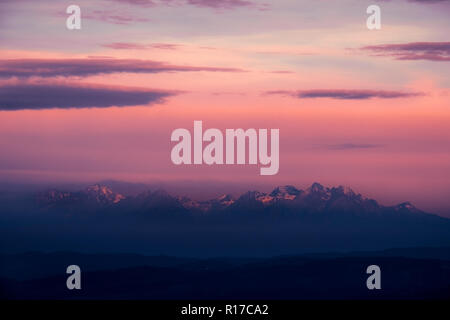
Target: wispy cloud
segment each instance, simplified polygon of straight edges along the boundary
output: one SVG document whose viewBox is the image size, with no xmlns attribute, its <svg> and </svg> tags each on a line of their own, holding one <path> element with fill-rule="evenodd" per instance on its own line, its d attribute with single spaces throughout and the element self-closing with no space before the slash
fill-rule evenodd
<svg viewBox="0 0 450 320">
<path fill-rule="evenodd" d="M 27 109 L 37 110 L 55 108 L 67 109 L 74 108 L 93 108 L 91 107 L 104 108 L 114 106 L 122 107 L 142 105 L 159 104 L 164 102 L 167 97 L 175 95 L 177 93 L 167 91 L 129 88 L 123 87 L 110 87 L 87 85 L 71 84 L 49 83 L 42 84 L 22 83 L 4 85 L 0 86 L 0 110 L 5 111 L 11 111 Z"/>
<path fill-rule="evenodd" d="M 376 98 L 383 99 L 404 98 L 418 96 L 423 95 L 423 93 L 410 92 L 394 91 L 375 90 L 341 89 L 315 89 L 313 90 L 309 90 L 289 91 L 283 90 L 271 91 L 267 91 L 266 94 L 275 94 L 292 96 L 298 98 L 310 99 L 319 98 L 326 98 L 348 100 L 362 100 Z"/>
<path fill-rule="evenodd" d="M 104 44 L 101 46 L 108 48 L 122 50 L 141 50 L 154 49 L 171 50 L 175 50 L 181 47 L 182 45 L 177 44 L 165 43 L 160 43 L 142 44 L 138 43 L 122 42 L 115 42 L 113 43 Z"/>
<path fill-rule="evenodd" d="M 405 0 L 405 1 L 413 3 L 424 4 L 437 4 L 450 3 L 450 0 Z M 398 0 L 378 0 L 380 1 L 393 2 Z"/>
<path fill-rule="evenodd" d="M 247 7 L 252 6 L 255 4 L 251 1 L 245 0 L 184 0 L 187 4 L 196 6 L 200 7 L 221 8 L 228 9 L 232 9 L 238 7 Z M 173 0 L 164 0 L 168 2 L 173 2 Z"/>
<path fill-rule="evenodd" d="M 441 3 L 450 2 L 450 0 L 407 0 L 410 2 L 415 2 L 425 4 L 430 4 Z"/>
<path fill-rule="evenodd" d="M 246 7 L 257 6 L 253 1 L 245 0 L 110 0 L 112 1 L 129 4 L 136 5 L 144 7 L 151 7 L 161 5 L 190 5 L 200 7 L 212 8 L 217 9 L 232 9 L 240 7 Z"/>
<path fill-rule="evenodd" d="M 236 68 L 214 67 L 179 65 L 173 65 L 163 62 L 148 60 L 122 59 L 12 59 L 10 60 L 0 60 L 0 77 L 30 77 L 34 76 L 43 77 L 49 77 L 62 76 L 66 77 L 75 76 L 83 77 L 98 74 L 125 73 L 152 73 L 175 72 L 196 72 L 200 71 L 215 72 L 245 72 L 244 70 Z"/>
<path fill-rule="evenodd" d="M 412 42 L 414 43 L 396 44 L 387 44 L 367 46 L 360 48 L 365 51 L 369 51 L 378 56 L 387 56 L 399 60 L 418 60 L 441 61 L 450 61 L 450 42 Z"/>
<path fill-rule="evenodd" d="M 159 1 L 149 0 L 109 0 L 111 1 L 128 4 L 135 5 L 137 5 L 145 7 L 151 7 L 157 5 L 157 2 Z"/>
<path fill-rule="evenodd" d="M 138 15 L 128 13 L 122 10 L 114 9 L 95 9 L 97 10 L 84 11 L 82 15 L 83 19 L 93 20 L 120 25 L 127 25 L 140 22 L 147 22 L 151 20 L 149 18 L 137 16 Z M 65 17 L 68 15 L 63 11 L 61 11 L 56 14 L 61 17 Z"/>
</svg>

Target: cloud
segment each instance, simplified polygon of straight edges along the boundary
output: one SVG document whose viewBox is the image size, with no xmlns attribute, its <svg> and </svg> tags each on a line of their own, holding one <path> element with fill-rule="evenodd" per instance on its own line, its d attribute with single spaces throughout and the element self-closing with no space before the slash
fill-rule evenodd
<svg viewBox="0 0 450 320">
<path fill-rule="evenodd" d="M 235 68 L 190 66 L 182 65 L 173 65 L 162 62 L 149 60 L 121 59 L 12 59 L 8 60 L 0 60 L 0 77 L 6 78 L 11 77 L 30 77 L 34 76 L 45 77 L 65 76 L 63 77 L 77 76 L 82 77 L 99 74 L 124 73 L 152 73 L 175 72 L 196 72 L 200 71 L 215 72 L 245 72 L 244 70 Z"/>
<path fill-rule="evenodd" d="M 122 107 L 163 103 L 167 97 L 175 95 L 177 93 L 167 91 L 129 88 L 123 87 L 105 87 L 101 86 L 70 84 L 48 83 L 44 84 L 22 83 L 10 84 L 0 86 L 0 110 L 5 111 L 9 111 L 29 109 L 35 110 L 55 108 L 65 109 L 76 108 L 105 108 L 115 106 Z"/>
<path fill-rule="evenodd" d="M 372 52 L 377 56 L 387 56 L 399 60 L 418 60 L 441 61 L 450 61 L 450 42 L 412 42 L 414 43 L 396 44 L 388 44 L 367 46 L 360 48 L 363 50 Z"/>
<path fill-rule="evenodd" d="M 144 7 L 151 7 L 156 5 L 157 3 L 153 0 L 111 0 L 113 1 L 127 4 L 143 6 Z"/>
<path fill-rule="evenodd" d="M 87 10 L 82 12 L 82 19 L 93 20 L 120 25 L 128 25 L 134 23 L 143 22 L 147 22 L 152 21 L 146 17 L 140 17 L 129 13 L 125 10 L 120 10 L 116 8 L 102 8 L 104 9 Z M 55 14 L 61 18 L 66 18 L 67 14 L 64 9 L 59 11 Z"/>
<path fill-rule="evenodd" d="M 136 5 L 144 7 L 151 7 L 161 5 L 190 5 L 199 7 L 203 7 L 217 9 L 233 9 L 239 7 L 250 7 L 255 5 L 252 1 L 246 0 L 158 0 L 111 0 L 113 1 L 127 4 Z"/>
<path fill-rule="evenodd" d="M 185 2 L 190 5 L 192 5 L 200 7 L 208 7 L 217 9 L 220 8 L 226 9 L 230 9 L 238 7 L 247 7 L 255 5 L 250 1 L 244 0 L 186 0 Z"/>
<path fill-rule="evenodd" d="M 91 55 L 87 56 L 87 58 L 92 59 L 111 59 L 115 58 L 113 56 L 97 55 Z"/>
<path fill-rule="evenodd" d="M 293 97 L 306 99 L 308 98 L 312 99 L 317 98 L 326 98 L 348 100 L 363 100 L 375 98 L 384 99 L 400 98 L 404 98 L 417 96 L 424 95 L 421 93 L 408 92 L 394 91 L 372 90 L 359 90 L 351 89 L 353 90 L 330 89 L 316 89 L 312 90 L 288 91 L 283 90 L 271 91 L 266 92 L 266 94 L 276 94 L 293 96 Z"/>
<path fill-rule="evenodd" d="M 405 0 L 405 1 L 422 4 L 433 4 L 446 3 L 450 3 L 450 0 Z M 395 0 L 378 0 L 381 1 L 392 2 Z"/>
<path fill-rule="evenodd" d="M 450 0 L 407 0 L 410 2 L 415 2 L 424 4 L 428 4 L 441 3 L 449 2 Z"/>
<path fill-rule="evenodd" d="M 126 50 L 130 49 L 135 50 L 158 49 L 169 50 L 175 50 L 182 46 L 182 45 L 177 44 L 163 43 L 141 44 L 137 43 L 121 42 L 115 42 L 113 43 L 104 44 L 101 46 L 109 48 L 121 50 L 126 49 Z"/>
<path fill-rule="evenodd" d="M 99 21 L 111 23 L 119 25 L 127 25 L 132 23 L 141 22 L 147 22 L 151 19 L 139 17 L 121 12 L 116 12 L 109 10 L 95 10 L 89 13 L 83 14 L 83 19 L 97 20 Z"/>
</svg>

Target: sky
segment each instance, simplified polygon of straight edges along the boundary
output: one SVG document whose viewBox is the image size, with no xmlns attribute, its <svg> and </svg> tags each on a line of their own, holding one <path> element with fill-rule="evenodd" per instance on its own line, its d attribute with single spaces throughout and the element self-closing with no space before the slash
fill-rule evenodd
<svg viewBox="0 0 450 320">
<path fill-rule="evenodd" d="M 137 182 L 168 181 L 190 181 L 198 186 L 209 180 L 217 184 L 267 188 L 289 183 L 302 189 L 316 181 L 328 186 L 345 185 L 386 205 L 409 201 L 422 209 L 450 216 L 450 52 L 449 26 L 450 0 L 341 0 L 279 0 L 275 1 L 239 0 L 82 0 L 62 1 L 0 0 L 0 181 L 24 183 L 59 182 L 90 182 L 109 179 Z M 202 120 L 204 129 L 253 128 L 280 129 L 280 168 L 277 175 L 261 176 L 256 166 L 174 165 L 170 159 L 172 130 L 179 128 L 193 129 L 193 120 Z M 381 7 L 381 30 L 368 30 L 366 9 L 371 3 Z M 74 3 L 81 8 L 81 30 L 68 30 L 66 8 Z"/>
</svg>

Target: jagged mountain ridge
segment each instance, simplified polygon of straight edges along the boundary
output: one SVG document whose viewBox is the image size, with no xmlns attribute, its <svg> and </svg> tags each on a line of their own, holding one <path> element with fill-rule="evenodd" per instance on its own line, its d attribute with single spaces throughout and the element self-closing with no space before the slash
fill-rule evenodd
<svg viewBox="0 0 450 320">
<path fill-rule="evenodd" d="M 133 206 L 145 209 L 158 208 L 173 210 L 185 210 L 191 212 L 209 213 L 215 211 L 233 210 L 235 211 L 285 207 L 305 212 L 340 211 L 351 211 L 355 212 L 376 213 L 384 209 L 388 209 L 393 212 L 410 213 L 424 213 L 409 202 L 405 202 L 391 207 L 382 206 L 375 200 L 366 198 L 349 188 L 341 186 L 328 188 L 316 182 L 305 190 L 298 189 L 293 185 L 278 186 L 268 193 L 257 191 L 249 191 L 237 197 L 226 194 L 216 198 L 204 201 L 199 201 L 183 196 L 173 196 L 162 190 L 147 191 L 134 196 L 126 196 L 115 192 L 108 186 L 97 184 L 88 187 L 83 190 L 74 192 L 54 190 L 39 193 L 36 198 L 39 205 L 44 208 L 48 208 L 75 205 L 87 205 L 101 207 Z"/>
<path fill-rule="evenodd" d="M 226 195 L 205 201 L 198 201 L 185 197 L 178 197 L 157 189 L 126 196 L 102 185 L 85 188 L 79 191 L 51 190 L 37 194 L 26 193 L 18 197 L 5 198 L 0 204 L 5 214 L 0 215 L 0 232 L 4 243 L 10 243 L 21 248 L 60 248 L 87 248 L 94 250 L 116 250 L 140 252 L 213 255 L 220 254 L 270 255 L 313 250 L 364 250 L 397 247 L 450 245 L 450 219 L 421 211 L 408 202 L 393 206 L 384 206 L 345 187 L 327 187 L 315 183 L 303 191 L 293 186 L 279 186 L 269 192 L 249 191 L 235 197 Z"/>
<path fill-rule="evenodd" d="M 45 192 L 41 192 L 36 195 L 37 203 L 43 206 L 49 206 L 49 207 L 60 204 L 64 204 L 69 205 L 83 202 L 87 202 L 104 205 L 115 204 L 126 198 L 124 195 L 112 191 L 109 187 L 98 184 L 87 186 L 84 190 L 78 191 L 64 191 L 53 189 Z"/>
</svg>

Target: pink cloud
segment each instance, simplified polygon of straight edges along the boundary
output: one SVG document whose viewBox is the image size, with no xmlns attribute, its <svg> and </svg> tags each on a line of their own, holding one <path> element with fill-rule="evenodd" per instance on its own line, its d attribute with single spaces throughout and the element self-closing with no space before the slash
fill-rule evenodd
<svg viewBox="0 0 450 320">
<path fill-rule="evenodd" d="M 150 21 L 150 19 L 137 16 L 125 13 L 121 11 L 113 10 L 95 10 L 83 13 L 83 19 L 98 20 L 98 21 L 110 23 L 120 25 L 125 25 L 138 22 L 146 22 Z"/>
<path fill-rule="evenodd" d="M 146 7 L 150 7 L 160 5 L 169 5 L 173 4 L 180 5 L 190 5 L 200 7 L 212 8 L 217 9 L 232 9 L 238 7 L 248 7 L 256 5 L 252 1 L 246 0 L 158 0 L 160 1 L 154 0 L 111 0 L 113 1 L 128 4 L 141 6 Z"/>
<path fill-rule="evenodd" d="M 287 95 L 302 99 L 327 98 L 333 99 L 352 100 L 363 100 L 375 98 L 383 99 L 404 98 L 418 96 L 424 94 L 413 92 L 392 91 L 378 90 L 370 90 L 348 89 L 315 89 L 311 90 L 289 91 L 283 90 L 269 91 L 265 94 L 274 94 Z"/>
<path fill-rule="evenodd" d="M 180 47 L 182 46 L 178 44 L 162 43 L 143 44 L 126 42 L 113 42 L 115 43 L 110 43 L 102 45 L 104 47 L 121 50 L 123 49 L 127 50 L 131 49 L 132 50 L 137 50 L 156 49 L 171 50 L 175 50 Z"/>
<path fill-rule="evenodd" d="M 397 60 L 418 60 L 441 61 L 450 61 L 450 42 L 412 42 L 414 43 L 396 44 L 388 44 L 367 46 L 360 48 L 363 50 L 372 52 L 378 56 L 386 56 L 395 58 Z"/>
</svg>

